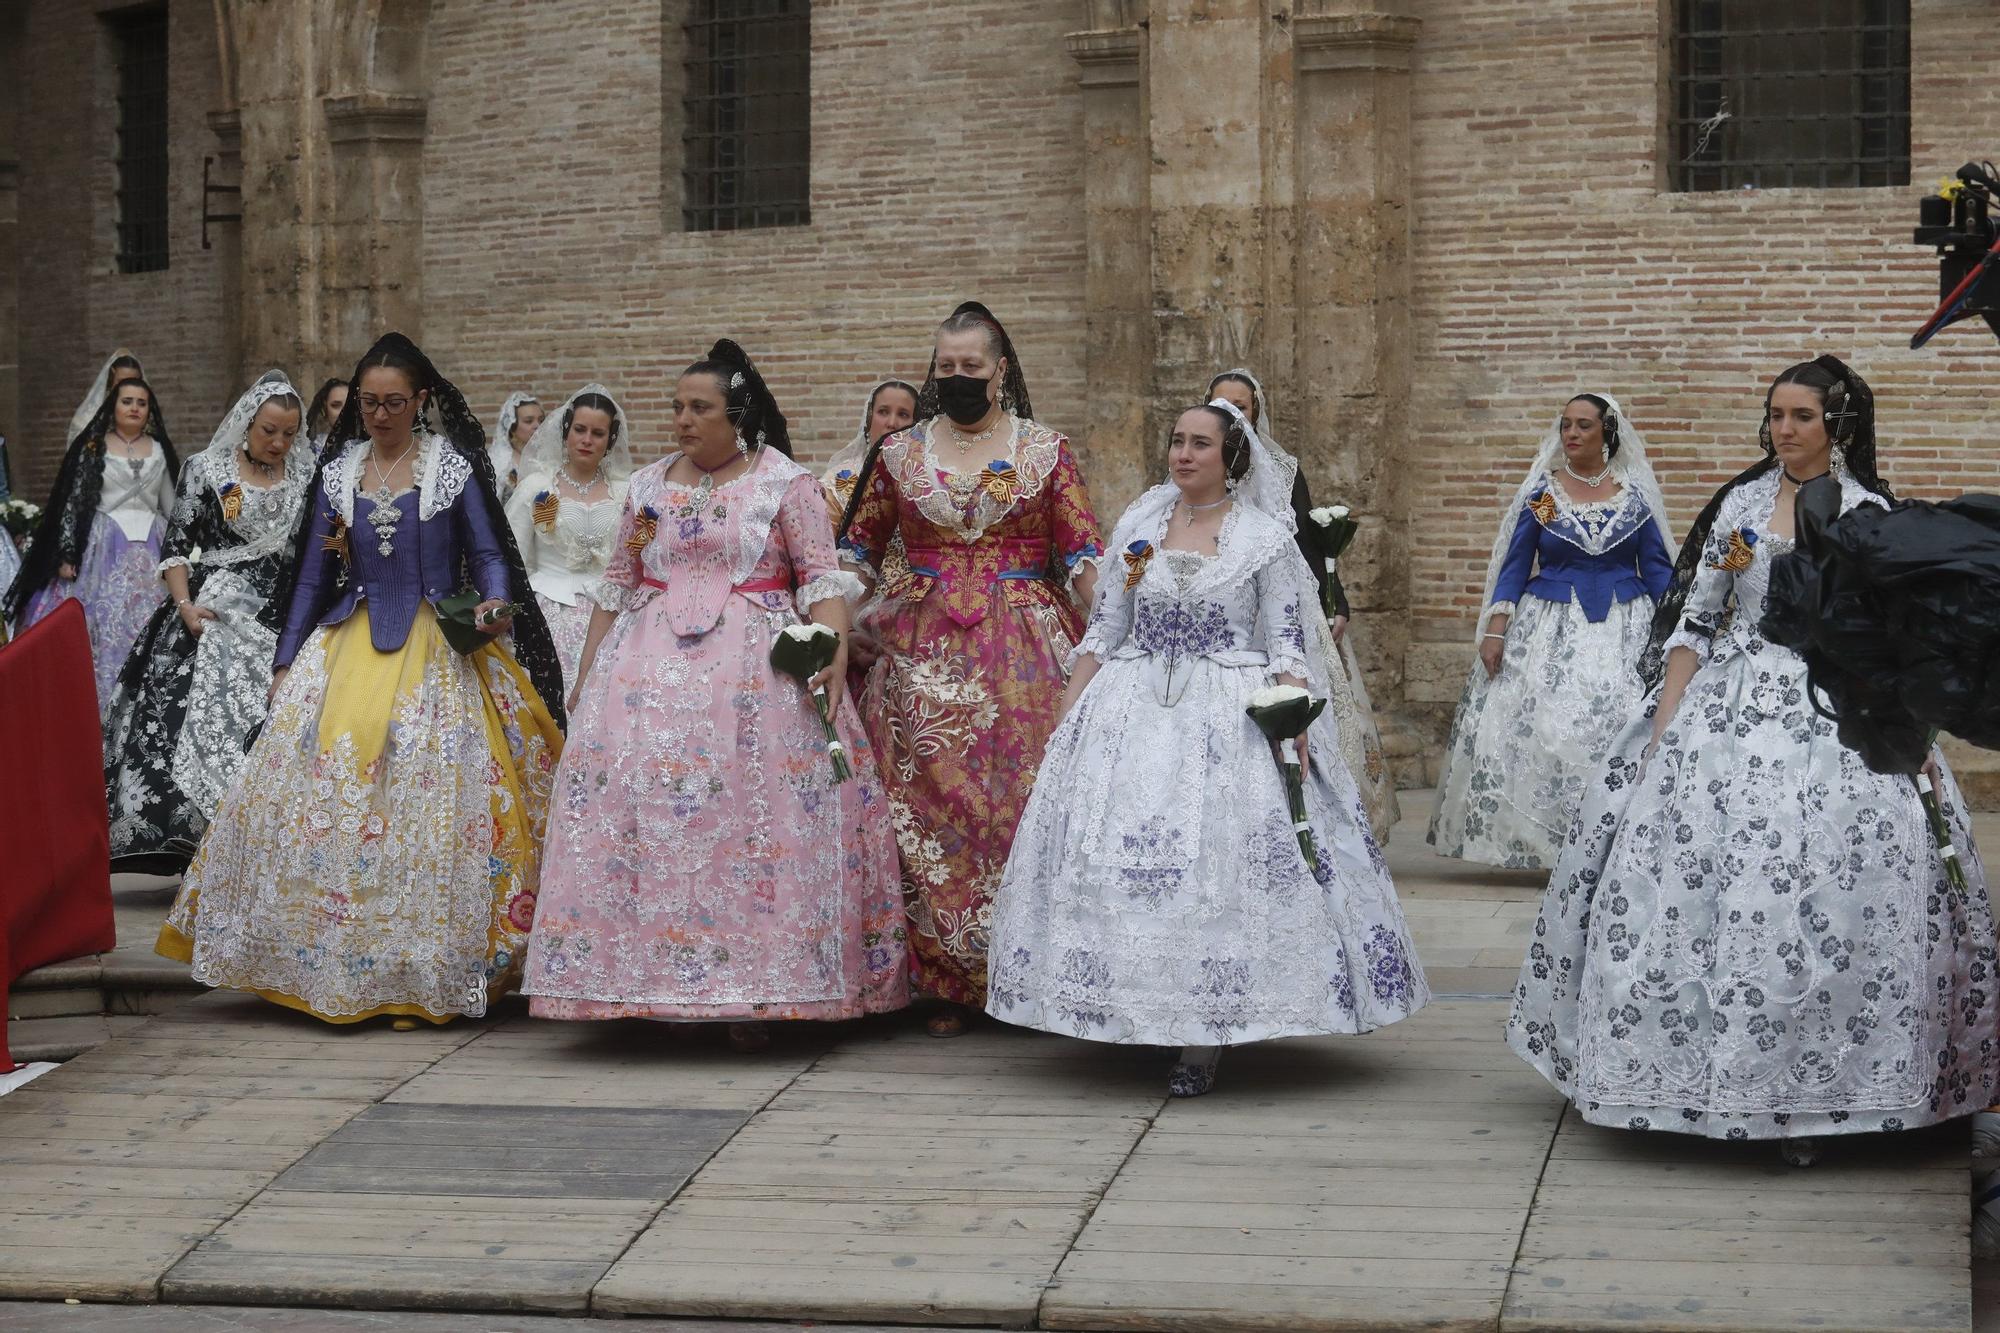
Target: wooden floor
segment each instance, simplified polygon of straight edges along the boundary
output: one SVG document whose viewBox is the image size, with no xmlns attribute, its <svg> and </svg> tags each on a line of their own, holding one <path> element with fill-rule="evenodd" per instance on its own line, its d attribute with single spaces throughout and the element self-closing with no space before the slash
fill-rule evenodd
<svg viewBox="0 0 2000 1333">
<path fill-rule="evenodd" d="M 739 1057 L 712 1030 L 655 1024 L 562 1025 L 530 1021 L 515 1006 L 484 1022 L 399 1034 L 377 1023 L 336 1029 L 247 998 L 215 994 L 132 1029 L 0 1102 L 0 1298 L 694 1317 L 941 1326 L 1207 1330 L 1968 1329 L 1973 1325 L 1964 1131 L 1846 1140 L 1812 1170 L 1782 1168 L 1769 1144 L 1721 1144 L 1587 1127 L 1500 1041 L 1508 990 L 1539 891 L 1532 879 L 1439 862 L 1422 852 L 1420 812 L 1392 842 L 1392 863 L 1439 1000 L 1412 1020 L 1362 1038 L 1274 1042 L 1227 1053 L 1216 1093 L 1188 1102 L 1164 1098 L 1165 1055 L 980 1026 L 958 1041 L 934 1041 L 913 1017 L 782 1031 L 768 1053 Z"/>
</svg>

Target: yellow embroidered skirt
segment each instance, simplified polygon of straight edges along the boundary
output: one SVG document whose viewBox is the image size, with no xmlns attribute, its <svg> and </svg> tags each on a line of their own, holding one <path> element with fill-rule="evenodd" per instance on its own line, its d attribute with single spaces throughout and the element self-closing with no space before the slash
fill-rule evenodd
<svg viewBox="0 0 2000 1333">
<path fill-rule="evenodd" d="M 450 649 L 428 604 L 421 606 L 404 646 L 386 653 L 373 648 L 365 603 L 343 622 L 315 630 L 301 649 L 261 734 L 207 831 L 157 943 L 158 953 L 190 963 L 197 981 L 247 991 L 334 1023 L 398 1014 L 441 1022 L 485 1013 L 489 1001 L 515 987 L 534 909 L 548 797 L 563 738 L 527 675 L 499 642 L 462 656 Z"/>
</svg>

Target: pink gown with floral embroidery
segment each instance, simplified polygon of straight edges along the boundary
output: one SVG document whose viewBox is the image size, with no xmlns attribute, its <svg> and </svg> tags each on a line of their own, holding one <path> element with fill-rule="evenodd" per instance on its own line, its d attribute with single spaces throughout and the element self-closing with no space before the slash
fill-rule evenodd
<svg viewBox="0 0 2000 1333">
<path fill-rule="evenodd" d="M 872 623 L 884 652 L 869 673 L 862 707 L 879 751 L 900 849 L 916 985 L 926 995 L 984 1008 L 992 902 L 1067 681 L 1067 659 L 1084 626 L 1066 584 L 1079 562 L 1101 555 L 1100 535 L 1084 483 L 1063 436 L 1029 419 L 1012 419 L 1013 441 L 1002 436 L 985 471 L 961 476 L 940 471 L 928 448 L 937 419 L 888 438 L 846 540 L 851 555 L 882 571 L 884 604 Z M 900 532 L 909 572 L 883 566 L 883 555 Z"/>
<path fill-rule="evenodd" d="M 854 775 L 836 784 L 818 716 L 800 684 L 768 665 L 773 638 L 815 602 L 854 589 L 853 576 L 838 570 L 824 498 L 815 479 L 791 460 L 767 450 L 749 473 L 710 491 L 666 480 L 676 455 L 639 470 L 631 480 L 604 587 L 607 603 L 625 603 L 583 684 L 553 794 L 540 894 L 522 987 L 536 1016 L 560 1019 L 836 1019 L 901 1008 L 908 1000 L 904 921 L 888 807 L 868 740 L 844 696 L 835 719 Z"/>
</svg>

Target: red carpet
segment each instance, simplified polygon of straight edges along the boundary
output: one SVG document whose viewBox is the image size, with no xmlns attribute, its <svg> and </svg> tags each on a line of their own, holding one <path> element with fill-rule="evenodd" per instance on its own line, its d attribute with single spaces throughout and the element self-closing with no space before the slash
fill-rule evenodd
<svg viewBox="0 0 2000 1333">
<path fill-rule="evenodd" d="M 108 821 L 103 775 L 101 734 L 88 637 L 80 603 L 70 600 L 0 650 L 0 861 L 0 997 L 26 971 L 54 962 L 113 949 L 115 940 L 108 867 Z M 14 1068 L 0 1029 L 0 1072 Z"/>
</svg>

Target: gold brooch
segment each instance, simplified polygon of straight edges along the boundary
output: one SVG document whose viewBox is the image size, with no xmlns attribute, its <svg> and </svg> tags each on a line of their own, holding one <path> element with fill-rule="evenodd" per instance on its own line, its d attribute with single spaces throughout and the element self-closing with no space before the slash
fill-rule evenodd
<svg viewBox="0 0 2000 1333">
<path fill-rule="evenodd" d="M 244 499 L 241 485 L 233 481 L 224 485 L 219 492 L 221 511 L 225 521 L 235 522 L 241 515 Z"/>
</svg>

